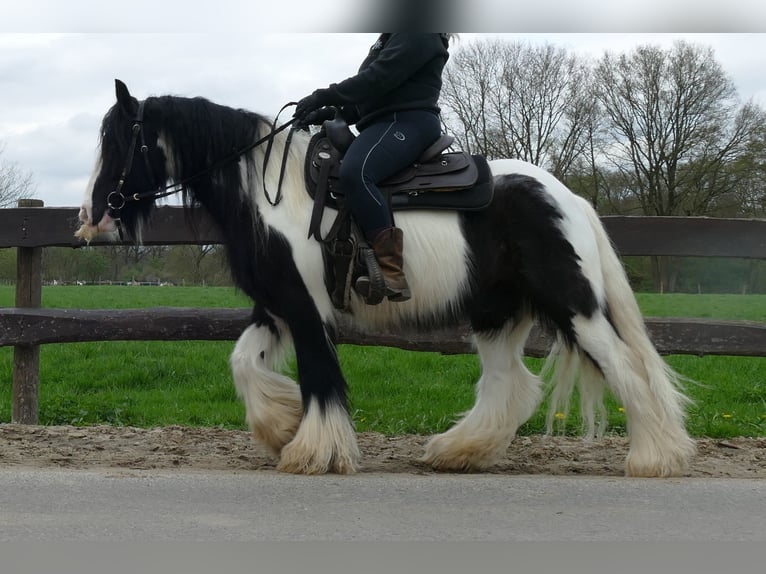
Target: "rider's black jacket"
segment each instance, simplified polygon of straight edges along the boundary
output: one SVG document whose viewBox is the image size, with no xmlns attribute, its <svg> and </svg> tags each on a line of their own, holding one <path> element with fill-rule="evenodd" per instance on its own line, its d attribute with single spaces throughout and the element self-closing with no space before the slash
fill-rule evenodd
<svg viewBox="0 0 766 574">
<path fill-rule="evenodd" d="M 439 113 L 438 100 L 442 84 L 442 72 L 448 58 L 448 34 L 382 34 L 371 48 L 367 57 L 363 62 L 357 74 L 337 84 L 331 84 L 328 89 L 330 98 L 342 106 L 343 116 L 349 124 L 356 124 L 360 130 L 380 116 L 393 111 L 406 110 L 429 110 Z"/>
</svg>

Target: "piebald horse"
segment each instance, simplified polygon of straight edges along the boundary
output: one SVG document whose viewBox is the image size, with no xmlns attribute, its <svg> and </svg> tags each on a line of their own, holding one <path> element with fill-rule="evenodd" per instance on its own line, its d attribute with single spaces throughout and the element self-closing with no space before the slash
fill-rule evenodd
<svg viewBox="0 0 766 574">
<path fill-rule="evenodd" d="M 628 476 L 671 476 L 683 474 L 696 446 L 685 430 L 685 398 L 676 375 L 659 355 L 651 342 L 622 265 L 594 209 L 550 174 L 528 162 L 507 159 L 490 162 L 495 190 L 491 205 L 479 211 L 416 210 L 396 212 L 396 224 L 405 233 L 404 263 L 412 294 L 410 301 L 369 305 L 352 291 L 347 315 L 359 328 L 438 327 L 468 320 L 482 367 L 474 405 L 454 426 L 428 441 L 422 460 L 439 470 L 482 470 L 492 465 L 508 448 L 518 428 L 538 409 L 542 394 L 540 378 L 525 367 L 522 359 L 525 342 L 536 320 L 554 331 L 557 339 L 549 357 L 553 412 L 568 400 L 574 386 L 579 386 L 585 433 L 592 436 L 604 431 L 603 391 L 607 387 L 625 407 L 630 447 L 624 467 Z M 305 188 L 304 162 L 309 134 L 295 130 L 287 147 L 287 130 L 272 135 L 272 122 L 257 113 L 218 105 L 203 98 L 164 96 L 136 100 L 121 81 L 116 82 L 116 103 L 103 118 L 98 156 L 81 212 L 79 236 L 87 239 L 116 230 L 117 220 L 127 235 L 140 241 L 142 224 L 149 219 L 166 183 L 182 186 L 184 205 L 204 207 L 223 235 L 234 282 L 253 302 L 252 322 L 237 341 L 230 360 L 235 386 L 246 407 L 246 419 L 255 439 L 278 455 L 278 470 L 293 474 L 355 473 L 361 458 L 347 402 L 347 385 L 336 354 L 336 313 L 325 284 L 321 244 L 307 236 L 313 204 Z M 295 351 L 298 383 L 282 373 L 286 356 Z M 335 212 L 327 206 L 321 232 L 328 233 Z M 263 162 L 268 146 L 275 161 Z M 270 139 L 270 145 L 252 145 Z M 282 201 L 273 201 L 278 189 Z"/>
</svg>

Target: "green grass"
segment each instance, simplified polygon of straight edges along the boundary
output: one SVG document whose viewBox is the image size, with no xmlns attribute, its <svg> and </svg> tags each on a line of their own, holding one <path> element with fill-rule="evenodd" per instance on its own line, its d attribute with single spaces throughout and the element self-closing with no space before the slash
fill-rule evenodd
<svg viewBox="0 0 766 574">
<path fill-rule="evenodd" d="M 194 341 L 167 342 L 132 341 L 126 342 L 85 343 L 41 346 L 39 411 L 41 424 L 65 424 L 84 425 L 105 423 L 146 427 L 179 424 L 191 426 L 217 426 L 243 429 L 244 408 L 236 396 L 227 362 L 234 342 Z M 133 308 L 163 306 L 190 307 L 250 307 L 249 300 L 232 288 L 206 287 L 65 286 L 43 288 L 43 306 L 55 308 Z M 13 349 L 3 347 L 0 351 L 0 378 L 4 383 L 0 389 L 0 422 L 10 422 L 10 387 Z M 0 307 L 14 306 L 14 287 L 0 286 Z"/>
<path fill-rule="evenodd" d="M 227 360 L 234 342 L 185 341 L 181 342 L 122 342 L 45 345 L 41 351 L 40 423 L 45 424 L 110 424 L 148 427 L 172 424 L 244 428 L 244 409 L 234 391 Z M 445 430 L 458 414 L 470 408 L 480 368 L 475 356 L 444 356 L 434 353 L 417 353 L 388 348 L 345 345 L 339 349 L 340 362 L 349 381 L 352 413 L 358 430 L 391 434 L 412 433 L 427 434 Z M 666 360 L 680 373 L 696 382 L 686 389 L 695 402 L 689 409 L 689 431 L 696 436 L 726 437 L 739 436 L 766 436 L 766 358 L 670 356 Z M 201 287 L 82 287 L 45 287 L 43 294 L 43 306 L 78 308 L 126 308 L 164 306 L 203 307 L 248 307 L 248 300 L 231 288 Z M 766 295 L 732 295 L 638 294 L 639 303 L 646 316 L 679 316 L 766 321 Z M 0 349 L 0 422 L 10 422 L 12 348 Z M 611 432 L 624 432 L 625 418 L 616 402 L 607 400 Z M 521 435 L 539 433 L 545 428 L 545 405 L 520 430 Z M 13 306 L 14 288 L 0 285 L 0 307 Z M 566 422 L 566 432 L 575 433 L 580 426 L 575 401 Z M 543 361 L 528 358 L 528 367 L 537 373 Z"/>
<path fill-rule="evenodd" d="M 766 322 L 766 295 L 706 294 L 672 294 L 638 293 L 636 297 L 645 316 L 664 317 L 686 317 L 709 318 L 727 320 L 750 320 L 762 322 Z"/>
<path fill-rule="evenodd" d="M 170 306 L 181 307 L 250 307 L 251 305 L 248 298 L 233 288 L 210 287 L 100 286 L 44 287 L 42 307 L 96 309 L 94 308 L 115 309 Z M 0 306 L 12 305 L 13 299 L 0 298 Z"/>
</svg>

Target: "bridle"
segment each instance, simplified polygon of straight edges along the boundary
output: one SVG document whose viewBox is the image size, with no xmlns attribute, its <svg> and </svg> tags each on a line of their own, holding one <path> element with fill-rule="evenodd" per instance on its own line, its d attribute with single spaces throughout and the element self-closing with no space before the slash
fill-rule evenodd
<svg viewBox="0 0 766 574">
<path fill-rule="evenodd" d="M 109 215 L 116 221 L 120 220 L 119 213 L 128 200 L 137 201 L 141 199 L 143 195 L 148 194 L 147 197 L 153 196 L 164 191 L 158 186 L 150 192 L 146 192 L 142 194 L 137 193 L 127 198 L 123 195 L 122 190 L 126 180 L 131 171 L 136 147 L 139 138 L 140 136 L 141 144 L 140 150 L 144 158 L 147 172 L 154 185 L 154 178 L 148 156 L 148 147 L 145 140 L 143 125 L 143 120 L 145 101 L 140 102 L 135 120 L 132 129 L 132 135 L 131 142 L 128 149 L 126 160 L 116 187 L 107 197 L 107 203 L 109 210 Z"/>
<path fill-rule="evenodd" d="M 181 192 L 189 183 L 227 164 L 239 160 L 241 156 L 264 143 L 268 143 L 264 158 L 264 163 L 262 172 L 264 179 L 264 192 L 269 203 L 275 207 L 281 200 L 281 186 L 283 181 L 288 150 L 295 127 L 288 134 L 282 161 L 277 193 L 273 201 L 265 187 L 265 169 L 269 159 L 275 136 L 280 132 L 289 127 L 297 120 L 294 118 L 277 127 L 278 116 L 288 107 L 296 104 L 296 102 L 289 102 L 282 107 L 272 123 L 271 131 L 265 136 L 236 151 L 199 172 L 181 180 L 164 186 L 156 182 L 148 155 L 149 149 L 145 139 L 143 124 L 145 104 L 147 100 L 142 100 L 139 105 L 132 129 L 132 135 L 125 162 L 116 187 L 107 197 L 108 214 L 115 222 L 120 223 L 120 210 L 128 203 L 148 199 L 155 200 Z M 140 139 L 140 149 L 152 187 L 149 191 L 126 195 L 121 192 L 131 171 L 135 152 Z M 121 236 L 122 228 L 118 226 Z"/>
</svg>

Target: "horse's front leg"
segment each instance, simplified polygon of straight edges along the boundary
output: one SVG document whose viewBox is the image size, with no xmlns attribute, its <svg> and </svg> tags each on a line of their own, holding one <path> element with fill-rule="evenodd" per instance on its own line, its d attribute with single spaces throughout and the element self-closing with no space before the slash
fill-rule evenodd
<svg viewBox="0 0 766 574">
<path fill-rule="evenodd" d="M 256 306 L 253 312 L 253 322 L 241 335 L 230 358 L 230 363 L 236 389 L 246 408 L 246 419 L 255 441 L 268 447 L 274 454 L 279 455 L 285 445 L 293 439 L 302 418 L 303 410 L 300 390 L 295 381 L 281 374 L 287 353 L 292 344 L 290 332 L 282 320 L 266 312 L 262 307 Z"/>
<path fill-rule="evenodd" d="M 346 402 L 346 382 L 342 375 L 334 347 L 318 314 L 313 320 L 306 314 L 290 328 L 285 321 L 256 306 L 253 315 L 253 324 L 246 329 L 236 344 L 230 360 L 235 386 L 246 407 L 246 419 L 256 442 L 263 444 L 280 457 L 278 471 L 315 475 L 330 472 L 346 474 L 355 472 L 358 466 L 359 453 Z M 289 350 L 294 344 L 301 387 L 290 378 L 280 373 Z"/>
<path fill-rule="evenodd" d="M 295 347 L 303 409 L 303 416 L 294 438 L 282 449 L 280 461 L 277 467 L 279 471 L 301 474 L 321 474 L 329 472 L 348 474 L 356 472 L 360 456 L 355 433 L 348 410 L 347 401 L 347 385 L 340 368 L 335 349 L 327 328 L 318 318 L 314 321 L 303 317 L 299 324 L 290 326 Z"/>
</svg>

